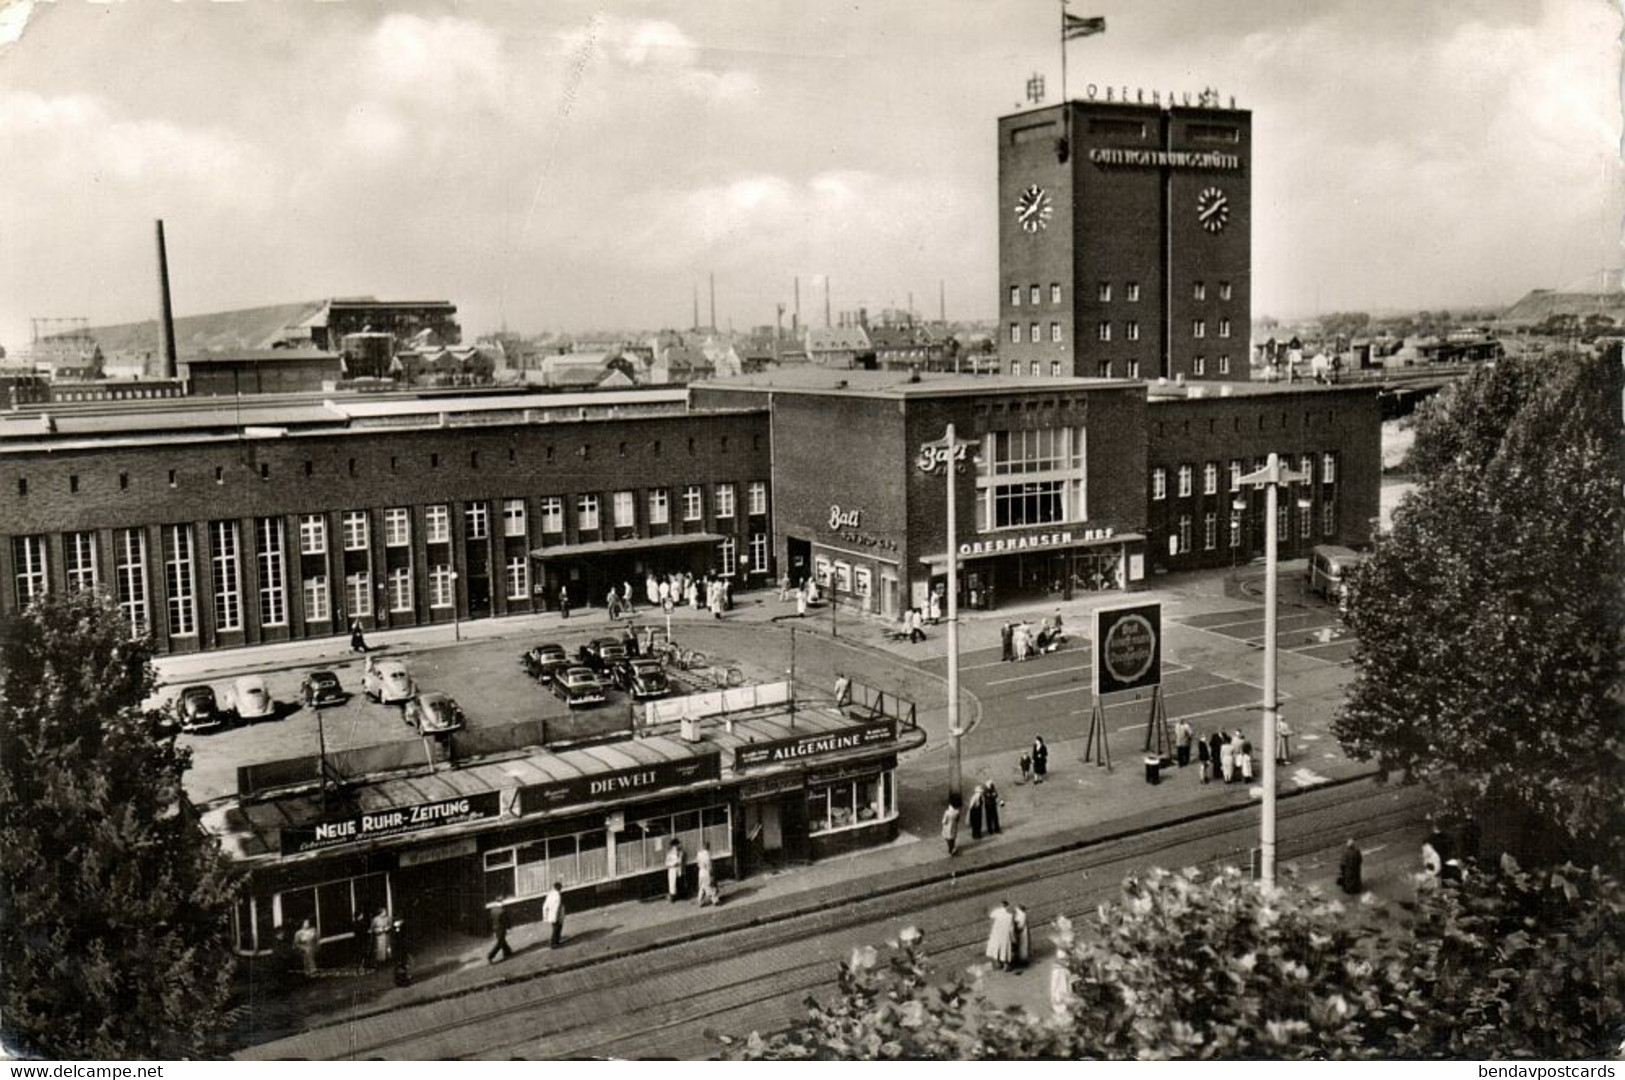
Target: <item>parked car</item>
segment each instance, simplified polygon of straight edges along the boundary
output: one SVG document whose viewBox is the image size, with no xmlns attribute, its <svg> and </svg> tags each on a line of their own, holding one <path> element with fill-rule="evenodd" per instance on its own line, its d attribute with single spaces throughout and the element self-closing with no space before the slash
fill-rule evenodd
<svg viewBox="0 0 1625 1080">
<path fill-rule="evenodd" d="M 593 639 L 579 648 L 578 662 L 589 667 L 600 674 L 608 675 L 616 663 L 629 657 L 629 651 L 623 639 L 616 637 L 602 637 Z"/>
<path fill-rule="evenodd" d="M 561 645 L 554 643 L 544 643 L 529 650 L 522 656 L 522 662 L 530 675 L 544 683 L 548 682 L 563 670 L 573 665 L 567 650 Z"/>
<path fill-rule="evenodd" d="M 420 694 L 408 701 L 402 711 L 406 722 L 416 728 L 423 734 L 440 734 L 462 729 L 465 725 L 465 719 L 460 709 L 451 697 L 441 692 L 429 691 Z"/>
<path fill-rule="evenodd" d="M 616 685 L 627 691 L 635 700 L 644 700 L 662 697 L 670 692 L 670 685 L 660 661 L 644 658 L 628 658 L 617 663 L 612 671 Z"/>
<path fill-rule="evenodd" d="M 207 685 L 193 685 L 182 688 L 171 705 L 175 720 L 183 732 L 198 732 L 210 730 L 223 726 L 226 720 L 226 713 L 219 707 L 213 688 Z"/>
<path fill-rule="evenodd" d="M 415 685 L 404 664 L 395 660 L 369 660 L 364 671 L 363 686 L 365 695 L 375 701 L 388 704 L 405 702 L 417 694 Z"/>
<path fill-rule="evenodd" d="M 245 675 L 234 680 L 230 694 L 231 709 L 240 721 L 251 723 L 259 719 L 275 718 L 276 706 L 267 688 L 263 677 L 256 675 Z"/>
<path fill-rule="evenodd" d="M 319 707 L 329 704 L 342 703 L 346 696 L 337 677 L 333 672 L 325 670 L 308 672 L 301 682 L 300 697 L 304 707 Z"/>
<path fill-rule="evenodd" d="M 554 691 L 571 709 L 598 704 L 606 700 L 604 686 L 591 669 L 583 666 L 572 666 L 556 676 L 553 682 Z"/>
</svg>

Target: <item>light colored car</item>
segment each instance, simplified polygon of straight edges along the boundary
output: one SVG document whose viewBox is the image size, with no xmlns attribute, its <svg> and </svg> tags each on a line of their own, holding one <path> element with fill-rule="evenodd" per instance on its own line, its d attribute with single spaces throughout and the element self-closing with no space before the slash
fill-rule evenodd
<svg viewBox="0 0 1625 1080">
<path fill-rule="evenodd" d="M 395 660 L 369 660 L 364 671 L 363 690 L 368 698 L 386 704 L 406 702 L 416 695 L 416 687 L 404 664 Z"/>
<path fill-rule="evenodd" d="M 263 677 L 256 675 L 245 675 L 234 680 L 230 693 L 231 707 L 240 721 L 250 723 L 262 719 L 275 718 L 276 705 L 267 688 Z"/>
<path fill-rule="evenodd" d="M 446 733 L 462 729 L 465 725 L 465 718 L 455 701 L 448 695 L 441 692 L 430 691 L 420 694 L 407 702 L 403 710 L 403 719 L 425 735 Z"/>
</svg>

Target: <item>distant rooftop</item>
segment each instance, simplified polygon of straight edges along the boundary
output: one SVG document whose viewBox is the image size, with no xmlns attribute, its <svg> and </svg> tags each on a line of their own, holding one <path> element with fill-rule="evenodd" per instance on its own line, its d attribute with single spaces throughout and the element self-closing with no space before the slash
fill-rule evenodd
<svg viewBox="0 0 1625 1080">
<path fill-rule="evenodd" d="M 829 369 L 815 365 L 797 365 L 720 380 L 709 380 L 691 385 L 701 388 L 763 392 L 784 391 L 869 397 L 915 398 L 1009 394 L 1086 389 L 1129 389 L 1144 386 L 1139 380 L 1071 377 L 1033 377 L 922 372 L 850 370 Z"/>
</svg>

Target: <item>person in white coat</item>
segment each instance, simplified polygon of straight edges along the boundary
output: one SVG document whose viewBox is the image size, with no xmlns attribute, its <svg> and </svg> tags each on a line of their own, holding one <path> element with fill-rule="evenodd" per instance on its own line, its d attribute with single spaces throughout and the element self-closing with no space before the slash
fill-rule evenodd
<svg viewBox="0 0 1625 1080">
<path fill-rule="evenodd" d="M 989 912 L 990 928 L 984 954 L 998 966 L 999 970 L 1008 970 L 1014 958 L 1014 912 L 1007 900 L 1002 902 Z"/>
<path fill-rule="evenodd" d="M 713 858 L 707 843 L 702 842 L 696 856 L 697 876 L 696 906 L 704 906 L 708 903 L 714 905 L 718 904 L 720 900 L 713 876 Z"/>
<path fill-rule="evenodd" d="M 549 929 L 550 948 L 556 948 L 560 945 L 564 920 L 564 909 L 561 883 L 555 882 L 544 900 L 543 911 L 543 920 Z"/>
<path fill-rule="evenodd" d="M 674 838 L 668 846 L 665 862 L 667 871 L 668 891 L 669 902 L 675 902 L 681 897 L 684 868 L 684 854 L 681 841 Z"/>
</svg>

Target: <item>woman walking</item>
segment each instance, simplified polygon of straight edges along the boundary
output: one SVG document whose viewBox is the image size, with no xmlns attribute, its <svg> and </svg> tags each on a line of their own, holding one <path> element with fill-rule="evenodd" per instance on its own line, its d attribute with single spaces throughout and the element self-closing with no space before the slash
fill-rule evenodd
<svg viewBox="0 0 1625 1080">
<path fill-rule="evenodd" d="M 985 949 L 985 955 L 998 966 L 999 970 L 1008 970 L 1014 957 L 1014 913 L 1008 901 L 1004 900 L 989 912 L 990 929 Z"/>
<path fill-rule="evenodd" d="M 307 977 L 316 976 L 317 969 L 318 933 L 310 919 L 306 917 L 294 936 L 294 947 L 299 953 L 302 970 Z"/>
<path fill-rule="evenodd" d="M 984 788 L 980 785 L 976 785 L 967 807 L 971 833 L 973 840 L 979 840 L 982 836 L 984 816 Z"/>
<path fill-rule="evenodd" d="M 1001 832 L 999 813 L 1000 798 L 994 782 L 990 779 L 985 785 L 983 793 L 985 827 L 988 834 L 993 835 Z"/>
<path fill-rule="evenodd" d="M 1032 751 L 1032 760 L 1035 784 L 1040 784 L 1044 781 L 1047 771 L 1048 750 L 1042 736 L 1036 736 Z"/>
<path fill-rule="evenodd" d="M 943 813 L 941 821 L 941 834 L 946 846 L 948 855 L 953 856 L 956 852 L 958 828 L 959 828 L 960 810 L 951 800 Z"/>
</svg>

